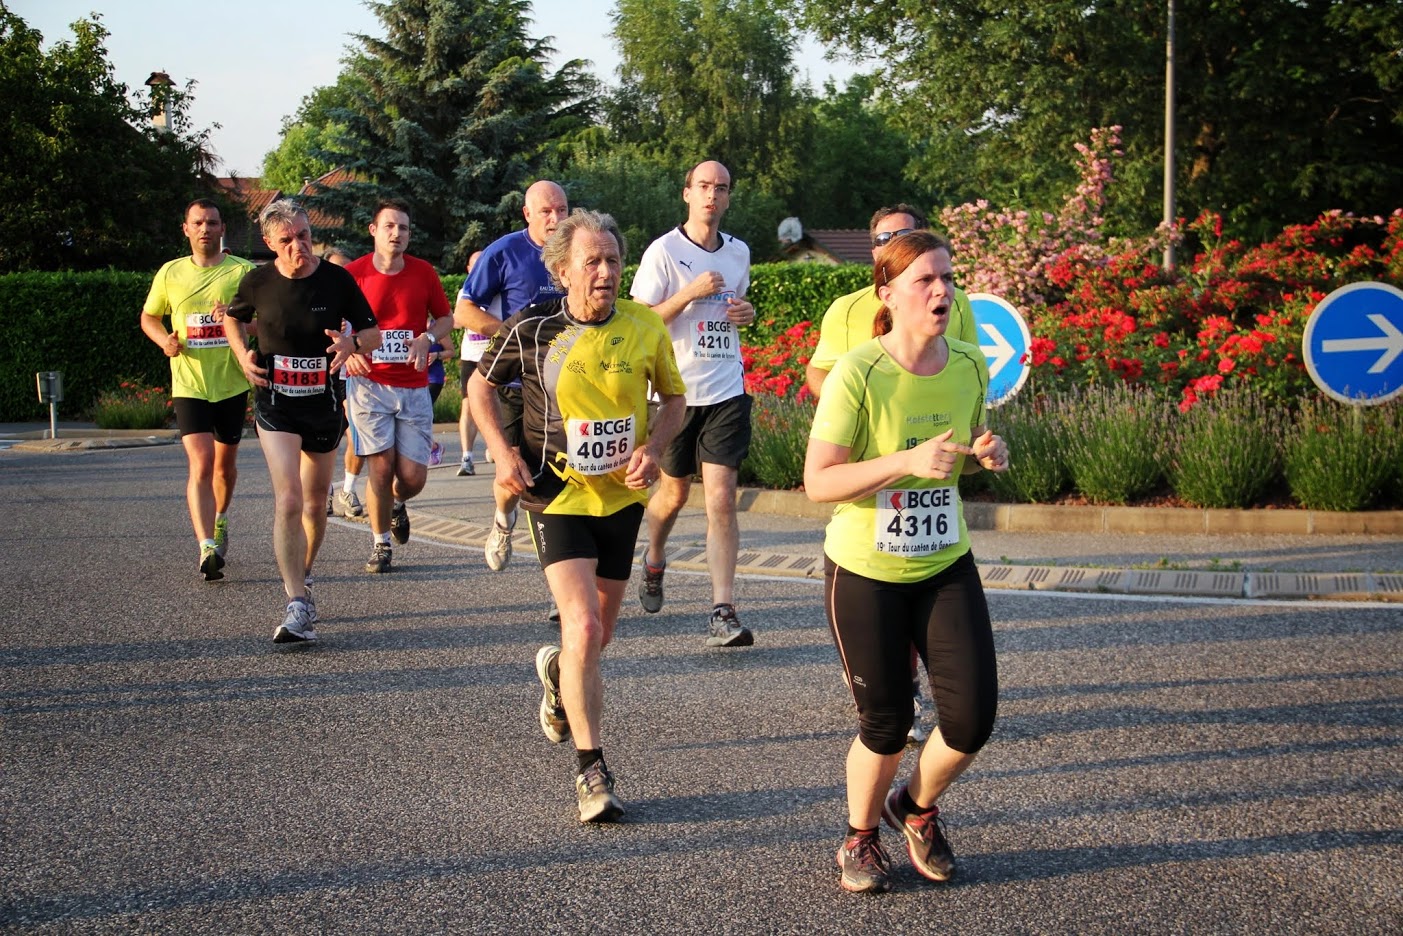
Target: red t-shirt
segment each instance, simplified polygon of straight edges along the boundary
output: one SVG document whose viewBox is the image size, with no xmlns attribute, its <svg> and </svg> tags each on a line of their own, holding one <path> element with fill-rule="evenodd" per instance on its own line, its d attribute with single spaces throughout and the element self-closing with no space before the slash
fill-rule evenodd
<svg viewBox="0 0 1403 936">
<path fill-rule="evenodd" d="M 446 294 L 438 274 L 428 262 L 408 255 L 404 255 L 404 266 L 397 274 L 384 274 L 375 269 L 373 254 L 367 254 L 348 264 L 346 269 L 355 278 L 375 315 L 382 339 L 381 347 L 373 352 L 370 378 L 385 385 L 411 388 L 428 386 L 427 371 L 417 371 L 409 359 L 409 342 L 427 330 L 429 317 L 440 318 L 452 314 Z"/>
</svg>

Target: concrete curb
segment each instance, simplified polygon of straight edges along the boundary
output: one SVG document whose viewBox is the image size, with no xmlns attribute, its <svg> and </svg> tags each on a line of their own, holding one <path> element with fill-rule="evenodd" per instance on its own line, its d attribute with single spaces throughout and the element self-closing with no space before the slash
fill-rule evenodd
<svg viewBox="0 0 1403 936">
<path fill-rule="evenodd" d="M 1306 510 L 1224 510 L 1164 507 L 1137 507 L 1018 504 L 966 501 L 964 507 L 967 526 L 973 530 L 1016 532 L 1052 532 L 1243 535 L 1403 535 L 1403 511 L 1365 511 L 1349 513 Z M 825 520 L 831 515 L 832 505 L 813 503 L 801 492 L 745 488 L 737 491 L 737 510 L 813 519 Z M 700 485 L 693 485 L 687 506 L 704 510 L 704 497 Z"/>
<path fill-rule="evenodd" d="M 980 562 L 981 580 L 987 589 L 1207 598 L 1304 600 L 1319 599 L 1394 602 L 1403 603 L 1403 573 L 1328 573 L 1204 570 L 1088 568 Z M 824 575 L 821 547 L 817 543 L 812 551 L 742 549 L 737 558 L 736 571 L 743 574 L 817 579 Z M 488 525 L 444 517 L 411 508 L 413 536 L 465 546 L 482 546 L 489 531 Z M 668 549 L 667 564 L 670 568 L 700 572 L 707 571 L 705 546 L 691 544 Z M 533 548 L 528 534 L 520 529 L 513 536 L 514 554 L 529 557 Z M 342 518 L 365 525 L 364 518 Z"/>
</svg>

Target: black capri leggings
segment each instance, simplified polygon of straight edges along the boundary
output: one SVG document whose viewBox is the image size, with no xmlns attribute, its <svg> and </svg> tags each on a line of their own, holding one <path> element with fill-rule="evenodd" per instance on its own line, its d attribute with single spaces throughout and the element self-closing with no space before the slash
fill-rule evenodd
<svg viewBox="0 0 1403 936">
<path fill-rule="evenodd" d="M 877 754 L 890 755 L 903 750 L 912 721 L 910 648 L 913 644 L 926 665 L 942 738 L 951 749 L 970 755 L 980 750 L 991 734 L 996 715 L 998 682 L 992 629 L 984 592 L 973 557 L 968 551 L 945 570 L 921 582 L 891 583 L 867 578 L 825 560 L 825 605 L 830 627 L 859 712 L 859 733 L 864 745 Z"/>
</svg>

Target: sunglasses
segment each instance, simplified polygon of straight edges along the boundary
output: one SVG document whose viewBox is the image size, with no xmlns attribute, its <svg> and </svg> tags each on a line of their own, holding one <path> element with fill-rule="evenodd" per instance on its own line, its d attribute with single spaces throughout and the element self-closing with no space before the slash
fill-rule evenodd
<svg viewBox="0 0 1403 936">
<path fill-rule="evenodd" d="M 901 229 L 896 231 L 891 231 L 881 232 L 875 235 L 872 239 L 873 246 L 878 247 L 884 247 L 895 238 L 915 233 L 917 229 Z"/>
</svg>

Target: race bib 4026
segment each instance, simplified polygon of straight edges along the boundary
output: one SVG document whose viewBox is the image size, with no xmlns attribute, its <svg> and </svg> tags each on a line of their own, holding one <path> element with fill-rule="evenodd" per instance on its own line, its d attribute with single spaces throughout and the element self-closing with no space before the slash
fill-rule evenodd
<svg viewBox="0 0 1403 936">
<path fill-rule="evenodd" d="M 185 316 L 185 344 L 188 349 L 228 348 L 228 341 L 223 325 L 216 321 L 212 313 L 190 313 Z"/>
</svg>

